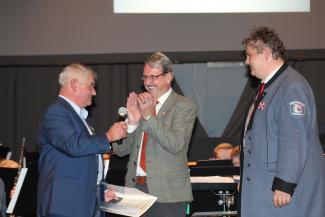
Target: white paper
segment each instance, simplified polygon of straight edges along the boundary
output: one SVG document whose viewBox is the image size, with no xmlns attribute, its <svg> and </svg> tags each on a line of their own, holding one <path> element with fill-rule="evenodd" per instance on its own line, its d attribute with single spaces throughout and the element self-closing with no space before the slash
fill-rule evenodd
<svg viewBox="0 0 325 217">
<path fill-rule="evenodd" d="M 190 177 L 191 183 L 234 183 L 234 179 L 231 177 L 214 176 L 199 176 L 197 177 Z"/>
<path fill-rule="evenodd" d="M 122 215 L 134 217 L 139 217 L 149 209 L 154 203 L 157 199 L 157 197 L 151 195 L 143 192 L 135 188 L 132 188 L 102 183 L 111 189 L 115 191 L 117 196 L 119 197 L 119 201 L 105 202 L 100 205 L 100 209 L 103 211 L 117 214 Z"/>
</svg>

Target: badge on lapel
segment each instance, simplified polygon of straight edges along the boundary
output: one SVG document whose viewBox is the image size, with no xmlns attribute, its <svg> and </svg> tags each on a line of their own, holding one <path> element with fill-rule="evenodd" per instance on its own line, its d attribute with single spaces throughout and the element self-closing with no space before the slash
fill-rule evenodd
<svg viewBox="0 0 325 217">
<path fill-rule="evenodd" d="M 264 110 L 266 107 L 266 103 L 262 101 L 261 101 L 258 106 L 257 108 L 260 110 Z"/>
</svg>

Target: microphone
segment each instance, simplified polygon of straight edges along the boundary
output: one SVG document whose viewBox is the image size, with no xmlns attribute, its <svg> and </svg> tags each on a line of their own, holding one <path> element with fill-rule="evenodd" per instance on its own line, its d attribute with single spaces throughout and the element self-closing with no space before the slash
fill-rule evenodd
<svg viewBox="0 0 325 217">
<path fill-rule="evenodd" d="M 120 107 L 118 110 L 118 117 L 119 115 L 118 119 L 119 123 L 121 121 L 125 121 L 127 117 L 127 109 L 124 107 Z M 117 141 L 117 144 L 122 144 L 122 139 L 121 139 Z"/>
</svg>

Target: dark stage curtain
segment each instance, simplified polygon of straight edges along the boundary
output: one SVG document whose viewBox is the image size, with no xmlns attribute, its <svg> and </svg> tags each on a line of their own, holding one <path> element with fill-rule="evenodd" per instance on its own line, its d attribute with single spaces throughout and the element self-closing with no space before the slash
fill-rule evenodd
<svg viewBox="0 0 325 217">
<path fill-rule="evenodd" d="M 13 159 L 17 159 L 17 154 L 21 141 L 21 137 L 26 137 L 26 143 L 25 147 L 27 152 L 37 151 L 37 147 L 35 142 L 39 120 L 46 109 L 50 104 L 56 100 L 59 88 L 58 83 L 58 75 L 62 70 L 64 66 L 19 66 L 17 67 L 12 66 L 8 67 L 0 67 L 0 98 L 1 102 L 0 111 L 0 142 L 5 146 L 10 147 L 13 152 Z M 143 64 L 112 64 L 110 65 L 88 65 L 99 74 L 96 88 L 98 95 L 95 97 L 93 106 L 90 109 L 90 121 L 96 130 L 96 132 L 105 132 L 117 119 L 117 111 L 119 107 L 124 105 L 129 92 L 134 91 L 139 92 L 142 88 L 142 84 L 141 77 Z"/>
<path fill-rule="evenodd" d="M 13 159 L 18 159 L 18 153 L 22 138 L 26 136 L 25 152 L 37 152 L 36 136 L 37 134 L 38 123 L 42 115 L 50 104 L 56 100 L 59 88 L 58 81 L 58 76 L 64 66 L 50 65 L 52 66 L 20 66 L 0 67 L 0 98 L 1 102 L 0 111 L 0 141 L 4 146 L 9 147 L 13 153 Z M 122 64 L 88 64 L 98 75 L 97 85 L 96 86 L 97 94 L 94 99 L 92 106 L 88 108 L 89 114 L 89 121 L 95 129 L 97 133 L 104 133 L 113 123 L 117 121 L 117 111 L 119 107 L 125 106 L 127 97 L 131 91 L 139 92 L 144 91 L 141 78 L 143 66 L 142 63 L 126 63 Z M 207 134 L 199 122 L 196 121 L 194 133 L 201 138 L 206 138 Z M 173 87 L 176 92 L 182 94 L 181 90 L 174 80 Z"/>
<path fill-rule="evenodd" d="M 105 132 L 117 119 L 117 111 L 120 106 L 124 106 L 129 92 L 133 91 L 140 92 L 143 88 L 141 78 L 143 63 L 146 54 L 124 54 L 110 56 L 100 55 L 79 56 L 41 57 L 0 57 L 0 142 L 5 146 L 10 147 L 13 152 L 13 159 L 17 160 L 18 147 L 21 142 L 22 137 L 26 137 L 26 152 L 38 151 L 35 142 L 39 120 L 47 107 L 56 100 L 58 89 L 58 75 L 66 64 L 73 62 L 80 62 L 92 67 L 98 74 L 97 95 L 94 100 L 94 104 L 90 109 L 90 121 L 97 132 Z M 295 56 L 290 59 L 290 64 L 300 72 L 310 83 L 315 93 L 318 112 L 318 119 L 321 126 L 325 125 L 325 112 L 324 87 L 323 83 L 325 75 L 325 50 L 319 50 L 306 52 L 298 51 L 294 52 Z M 221 138 L 228 138 L 233 141 L 240 141 L 240 136 L 247 109 L 257 81 L 250 79 L 246 86 L 234 111 L 233 115 L 223 133 Z M 188 63 L 212 61 L 233 61 L 244 60 L 238 51 L 236 55 L 232 53 L 225 55 L 211 52 L 209 53 L 167 53 L 172 59 L 176 59 L 178 63 Z M 198 152 L 193 150 L 199 149 L 203 153 L 206 148 L 202 143 L 202 138 L 209 138 L 200 123 L 196 120 L 196 126 L 193 133 L 191 146 L 188 159 L 199 159 Z M 177 93 L 181 93 L 176 81 L 173 86 Z M 213 140 L 211 146 L 217 144 Z M 300 55 L 302 52 L 306 56 Z"/>
</svg>

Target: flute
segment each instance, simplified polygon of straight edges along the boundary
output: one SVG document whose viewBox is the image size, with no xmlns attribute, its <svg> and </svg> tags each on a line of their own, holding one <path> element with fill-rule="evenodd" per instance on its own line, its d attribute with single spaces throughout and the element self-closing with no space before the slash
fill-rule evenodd
<svg viewBox="0 0 325 217">
<path fill-rule="evenodd" d="M 19 176 L 21 172 L 21 170 L 23 166 L 24 151 L 25 143 L 25 137 L 23 137 L 22 140 L 21 147 L 20 145 L 19 152 L 19 162 L 18 160 L 19 165 L 17 173 L 17 177 L 16 175 L 15 180 L 14 186 L 16 186 Z"/>
</svg>

